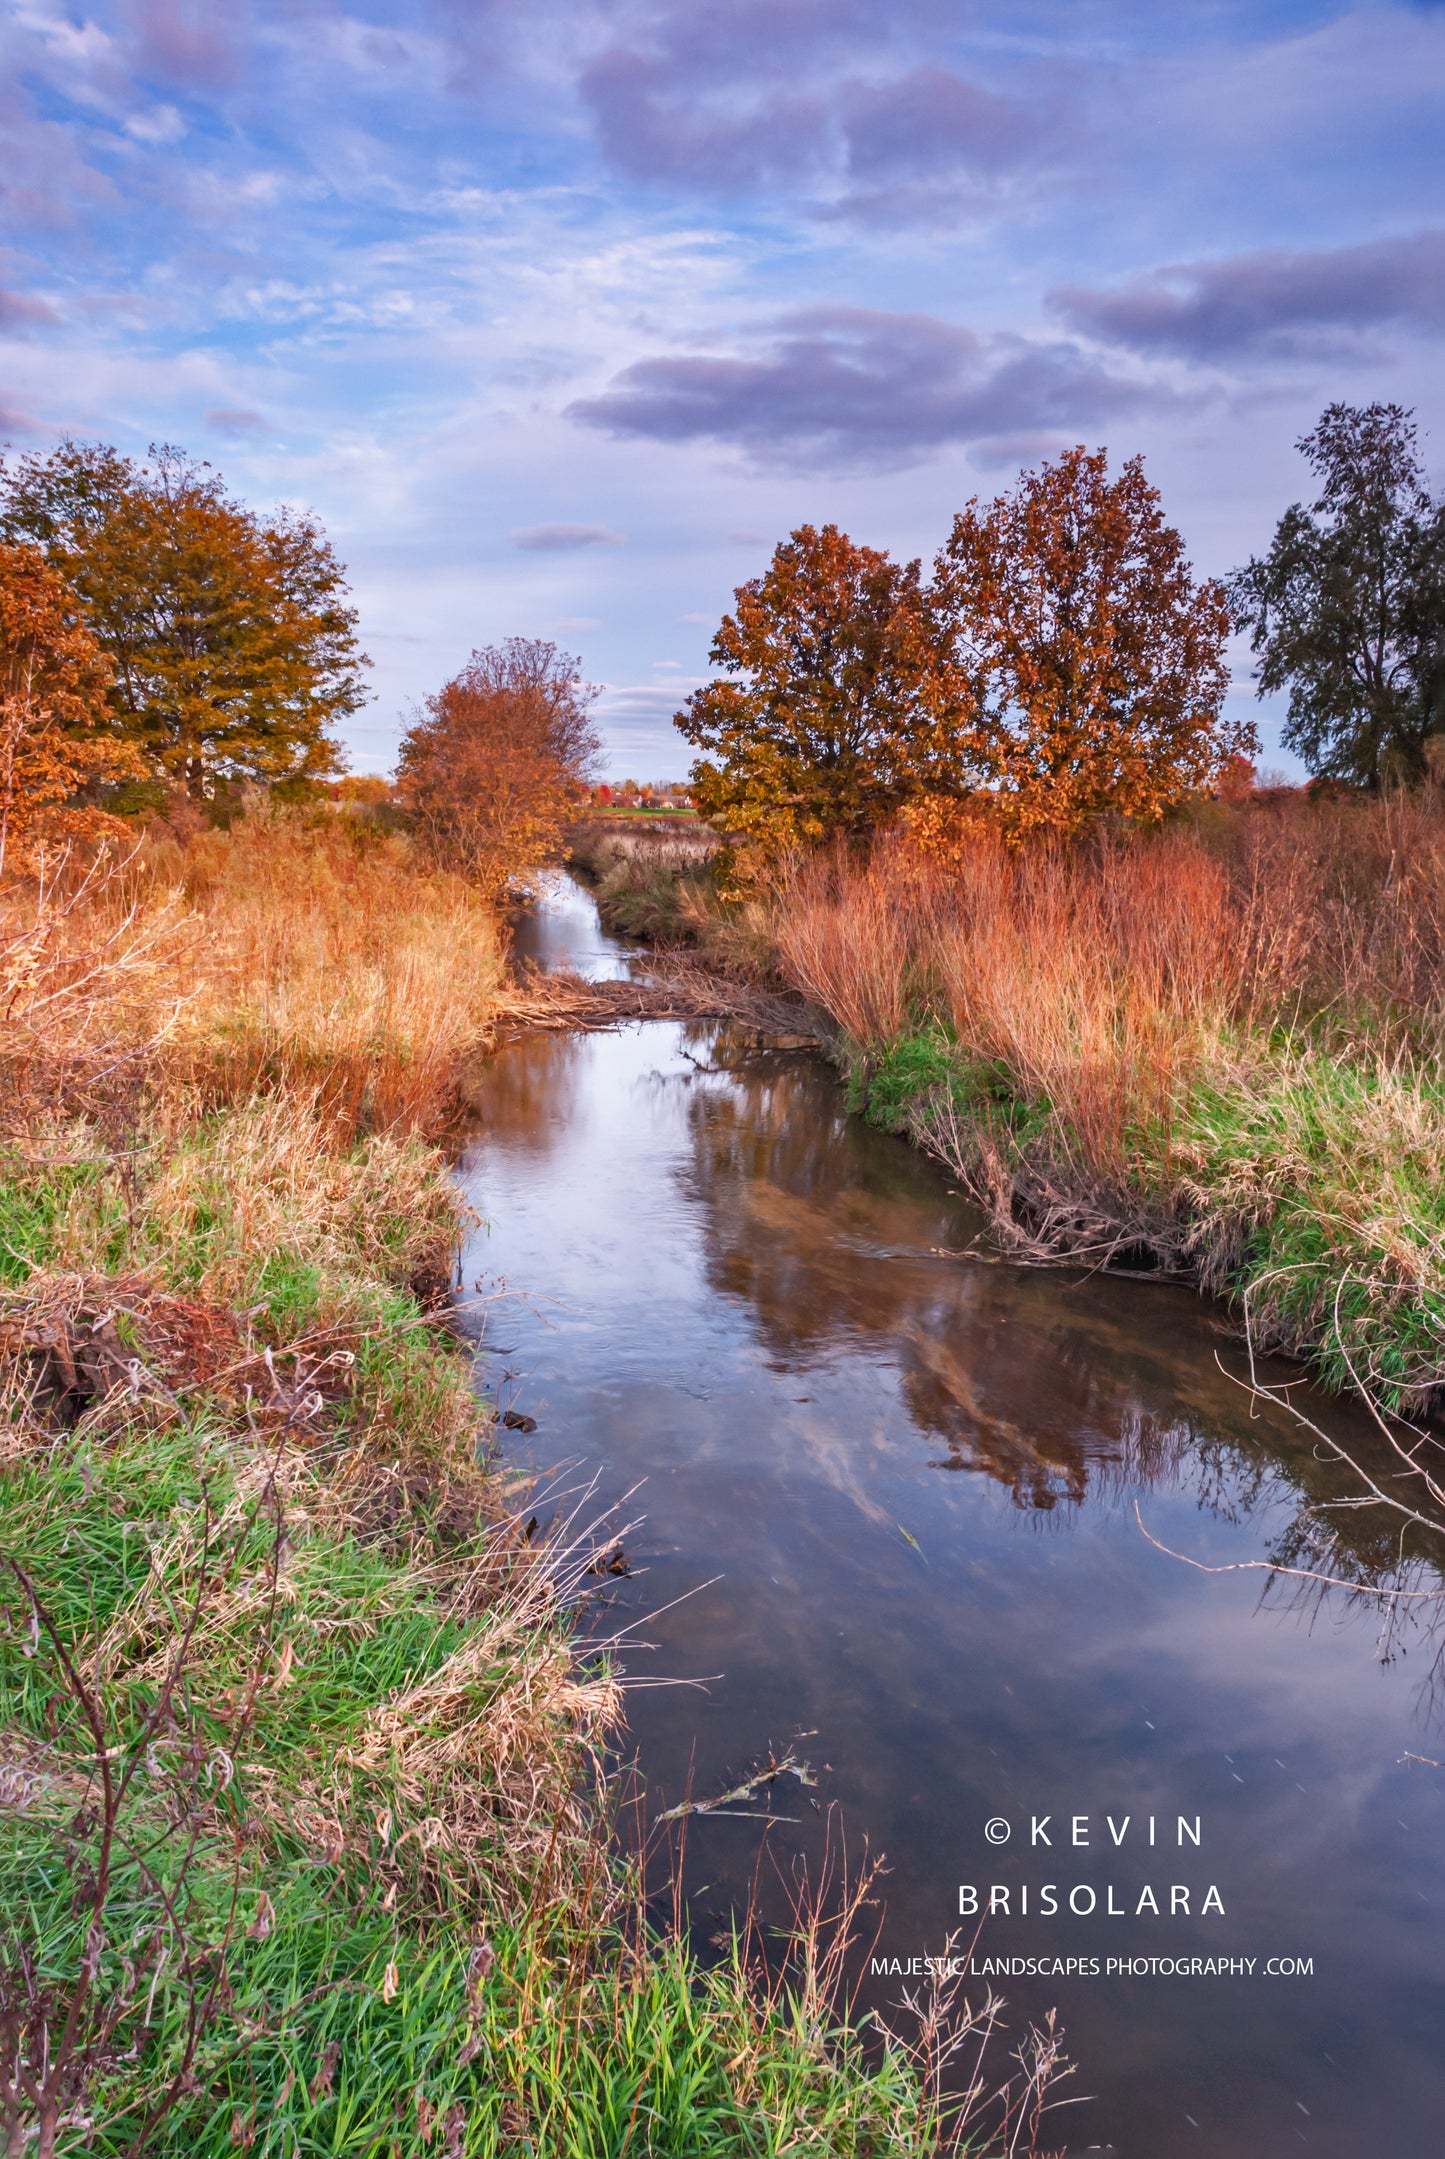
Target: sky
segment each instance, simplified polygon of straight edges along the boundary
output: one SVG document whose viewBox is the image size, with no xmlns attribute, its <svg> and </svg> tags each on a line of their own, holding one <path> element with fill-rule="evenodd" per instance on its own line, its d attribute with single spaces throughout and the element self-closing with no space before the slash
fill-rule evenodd
<svg viewBox="0 0 1445 2159">
<path fill-rule="evenodd" d="M 1432 477 L 1445 477 L 1445 5 L 1269 0 L 578 0 L 203 0 L 125 0 L 91 10 L 0 0 L 0 441 L 42 450 L 64 435 L 144 451 L 168 441 L 210 461 L 245 501 L 316 512 L 350 571 L 375 698 L 346 728 L 354 770 L 387 770 L 410 707 L 485 644 L 511 634 L 555 638 L 596 685 L 613 778 L 680 776 L 689 754 L 670 726 L 733 592 L 796 524 L 838 522 L 858 540 L 929 561 L 961 506 L 1076 441 L 1144 459 L 1200 573 L 1220 575 L 1266 545 L 1282 509 L 1310 491 L 1295 443 L 1328 401 L 1396 400 L 1415 409 Z M 1260 707 L 1266 766 L 1299 771 L 1278 746 L 1279 710 Z M 1253 709 L 1248 652 L 1239 652 L 1232 700 Z"/>
</svg>

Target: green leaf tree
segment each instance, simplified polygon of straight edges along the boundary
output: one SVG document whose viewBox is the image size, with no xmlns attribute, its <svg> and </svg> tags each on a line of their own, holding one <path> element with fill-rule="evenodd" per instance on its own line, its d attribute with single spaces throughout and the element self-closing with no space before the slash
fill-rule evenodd
<svg viewBox="0 0 1445 2159">
<path fill-rule="evenodd" d="M 1445 497 L 1433 500 L 1425 483 L 1412 414 L 1395 403 L 1360 408 L 1335 402 L 1297 445 L 1322 485 L 1312 505 L 1292 504 L 1281 519 L 1268 552 L 1234 573 L 1229 588 L 1237 626 L 1251 634 L 1260 695 L 1288 689 L 1290 705 L 1282 739 L 1317 773 L 1375 789 L 1384 779 L 1423 777 L 1430 737 L 1445 734 Z"/>
<path fill-rule="evenodd" d="M 854 543 L 835 526 L 804 526 L 779 545 L 765 574 L 736 589 L 734 611 L 723 619 L 711 646 L 711 663 L 729 677 L 694 692 L 674 720 L 685 739 L 706 753 L 692 768 L 691 787 L 696 809 L 744 847 L 767 856 L 833 835 L 865 833 L 926 788 L 947 786 L 953 746 L 930 701 L 931 650 L 917 562 L 898 565 L 885 553 Z"/>
<path fill-rule="evenodd" d="M 37 544 L 80 599 L 91 628 L 113 663 L 112 706 L 159 776 L 199 800 L 218 783 L 246 779 L 283 788 L 332 775 L 344 762 L 329 728 L 364 703 L 363 670 L 370 664 L 358 646 L 342 568 L 314 519 L 285 512 L 268 523 L 227 495 L 219 475 L 171 447 L 154 448 L 145 467 L 106 446 L 67 442 L 50 454 L 31 454 L 0 470 L 0 538 Z"/>
</svg>

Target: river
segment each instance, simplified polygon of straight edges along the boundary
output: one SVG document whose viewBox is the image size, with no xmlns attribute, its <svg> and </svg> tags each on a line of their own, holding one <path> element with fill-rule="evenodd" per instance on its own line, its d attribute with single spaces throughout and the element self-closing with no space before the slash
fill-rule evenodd
<svg viewBox="0 0 1445 2159">
<path fill-rule="evenodd" d="M 1308 1569 L 1320 1502 L 1345 1489 L 1292 1420 L 1242 1389 L 1242 1349 L 1222 1312 L 1178 1286 L 997 1263 L 974 1210 L 914 1151 L 847 1116 L 836 1077 L 811 1053 L 758 1052 L 717 1023 L 655 1023 L 512 1043 L 487 1066 L 461 1176 L 484 1221 L 463 1264 L 487 1298 L 481 1374 L 538 1427 L 510 1448 L 550 1488 L 582 1489 L 643 1518 L 598 1624 L 643 1623 L 623 1659 L 630 1674 L 706 1683 L 634 1690 L 627 1734 L 655 1807 L 727 1791 L 776 1749 L 809 1763 L 816 1787 L 782 1777 L 758 1803 L 778 1819 L 692 1818 L 686 1883 L 700 1936 L 745 1900 L 762 1836 L 784 1871 L 838 1836 L 887 1856 L 878 1957 L 937 1955 L 959 1931 L 974 1957 L 1075 1961 L 1073 1971 L 995 1979 L 1016 2028 L 1056 2004 L 1087 2104 L 1069 2110 L 1059 2141 L 1140 2159 L 1258 2159 L 1299 2149 L 1335 2159 L 1445 2151 L 1445 1760 L 1429 1624 L 1410 1614 L 1384 1631 L 1378 1604 L 1255 1571 L 1200 1571 L 1279 1558 Z M 521 926 L 519 947 L 544 962 L 615 974 L 632 964 L 569 882 Z M 1371 1516 L 1335 1513 L 1329 1564 L 1375 1580 L 1392 1547 Z M 1363 1413 L 1301 1393 L 1302 1405 L 1356 1445 L 1369 1443 Z M 978 1930 L 959 1908 L 998 1886 L 1010 1905 Z M 896 2004 L 906 1980 L 888 1970 L 865 1979 L 865 2000 Z"/>
</svg>

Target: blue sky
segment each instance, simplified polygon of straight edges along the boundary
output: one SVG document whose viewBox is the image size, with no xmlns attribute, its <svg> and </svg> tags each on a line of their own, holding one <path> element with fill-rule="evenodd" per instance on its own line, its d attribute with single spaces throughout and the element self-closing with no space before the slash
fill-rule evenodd
<svg viewBox="0 0 1445 2159">
<path fill-rule="evenodd" d="M 1330 399 L 1394 398 L 1416 408 L 1432 473 L 1445 476 L 1445 6 L 945 0 L 451 0 L 344 8 L 316 0 L 136 0 L 86 11 L 0 1 L 0 435 L 27 449 L 68 433 L 140 452 L 165 439 L 210 459 L 246 500 L 314 508 L 350 565 L 376 696 L 348 729 L 356 769 L 385 769 L 407 707 L 483 643 L 513 632 L 555 636 L 599 684 L 614 773 L 660 777 L 686 769 L 670 712 L 705 671 L 709 636 L 732 591 L 795 523 L 834 519 L 871 544 L 931 557 L 959 505 L 1075 440 L 1143 453 L 1199 568 L 1220 574 L 1261 545 L 1307 475 L 1291 444 Z"/>
</svg>

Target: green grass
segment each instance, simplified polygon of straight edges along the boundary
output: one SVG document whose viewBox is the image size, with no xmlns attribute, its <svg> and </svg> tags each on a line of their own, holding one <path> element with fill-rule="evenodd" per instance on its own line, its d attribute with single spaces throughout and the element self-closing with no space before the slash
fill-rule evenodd
<svg viewBox="0 0 1445 2159">
<path fill-rule="evenodd" d="M 1366 1061 L 1291 1035 L 1233 1045 L 1228 1077 L 1185 1090 L 1170 1117 L 1129 1123 L 1123 1135 L 1124 1171 L 1098 1172 L 1087 1142 L 1043 1095 L 1024 1089 L 1005 1063 L 972 1057 L 938 1025 L 926 1020 L 879 1050 L 841 1043 L 850 1108 L 879 1127 L 934 1147 L 960 1175 L 969 1175 L 987 1147 L 1010 1164 L 1022 1194 L 1035 1184 L 1059 1191 L 1073 1184 L 1147 1245 L 1165 1231 L 1175 1254 L 1187 1255 L 1207 1286 L 1247 1309 L 1255 1344 L 1306 1356 L 1333 1388 L 1364 1385 L 1390 1407 L 1409 1407 L 1439 1390 L 1445 1359 L 1445 1083 L 1432 1067 Z"/>
</svg>

